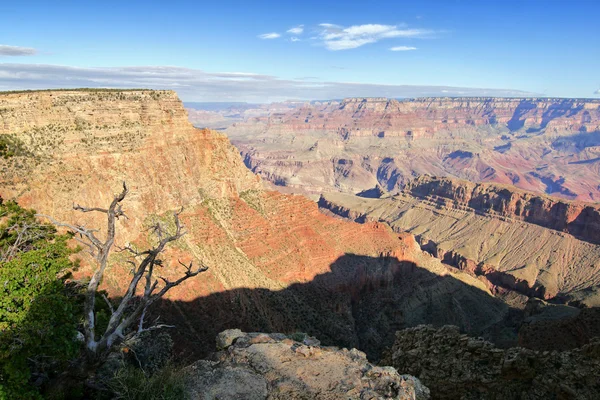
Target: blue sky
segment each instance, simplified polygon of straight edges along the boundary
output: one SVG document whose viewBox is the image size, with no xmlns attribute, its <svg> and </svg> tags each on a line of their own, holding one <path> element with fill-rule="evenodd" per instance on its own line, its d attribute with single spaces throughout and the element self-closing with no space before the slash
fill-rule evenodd
<svg viewBox="0 0 600 400">
<path fill-rule="evenodd" d="M 600 86 L 599 66 L 600 62 L 600 1 L 531 0 L 527 1 L 344 1 L 244 2 L 212 1 L 118 1 L 62 1 L 23 1 L 0 4 L 0 90 L 31 88 L 97 86 L 172 88 L 178 91 L 184 100 L 207 101 L 271 101 L 289 99 L 320 99 L 352 96 L 493 95 L 502 96 L 536 94 L 566 97 L 597 97 Z"/>
</svg>

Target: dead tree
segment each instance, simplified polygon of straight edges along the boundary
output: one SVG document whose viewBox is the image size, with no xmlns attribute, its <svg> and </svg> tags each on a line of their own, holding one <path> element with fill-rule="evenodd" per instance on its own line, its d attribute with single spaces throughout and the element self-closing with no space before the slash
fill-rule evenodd
<svg viewBox="0 0 600 400">
<path fill-rule="evenodd" d="M 50 232 L 47 228 L 49 227 L 35 222 L 31 223 L 26 221 L 21 223 L 17 223 L 11 226 L 7 227 L 6 231 L 9 233 L 14 234 L 14 242 L 6 247 L 4 251 L 0 250 L 0 263 L 9 261 L 16 257 L 20 253 L 26 252 L 32 249 L 35 242 L 40 239 L 47 237 Z"/>
<path fill-rule="evenodd" d="M 172 288 L 208 269 L 204 264 L 194 269 L 191 261 L 188 265 L 178 262 L 184 269 L 183 275 L 174 281 L 160 276 L 155 277 L 156 268 L 161 267 L 163 263 L 159 256 L 168 244 L 181 238 L 185 233 L 179 219 L 181 211 L 173 213 L 175 228 L 172 233 L 158 221 L 151 229 L 159 244 L 142 252 L 128 245 L 118 250 L 130 252 L 132 258 L 128 261 L 132 266 L 132 276 L 126 291 L 118 305 L 114 307 L 110 300 L 102 295 L 109 307 L 111 314 L 107 328 L 102 332 L 96 332 L 96 298 L 108 263 L 108 259 L 114 245 L 116 220 L 125 216 L 121 204 L 129 191 L 124 181 L 122 193 L 116 195 L 107 209 L 96 207 L 84 207 L 77 204 L 73 205 L 74 210 L 85 213 L 96 212 L 107 214 L 107 232 L 104 242 L 95 235 L 99 230 L 89 229 L 84 226 L 59 222 L 50 217 L 45 216 L 57 226 L 67 228 L 73 232 L 75 239 L 87 247 L 97 264 L 85 291 L 84 312 L 84 327 L 85 344 L 88 357 L 94 359 L 102 355 L 116 343 L 124 338 L 126 333 L 133 330 L 136 323 L 135 333 L 165 327 L 156 323 L 144 329 L 144 318 L 149 307 L 168 292 Z M 138 293 L 139 281 L 143 281 L 142 292 Z"/>
</svg>

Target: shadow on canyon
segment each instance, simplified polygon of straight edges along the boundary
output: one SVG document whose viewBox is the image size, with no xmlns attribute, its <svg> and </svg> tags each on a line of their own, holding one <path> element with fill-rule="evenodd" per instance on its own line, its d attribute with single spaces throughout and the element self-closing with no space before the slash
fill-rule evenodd
<svg viewBox="0 0 600 400">
<path fill-rule="evenodd" d="M 556 320 L 541 319 L 540 323 L 524 324 L 524 312 L 510 307 L 503 301 L 478 288 L 465 283 L 449 275 L 440 276 L 410 261 L 387 256 L 373 257 L 345 253 L 333 263 L 329 272 L 318 275 L 310 282 L 293 284 L 282 290 L 240 288 L 199 297 L 189 302 L 161 299 L 153 311 L 154 317 L 160 313 L 161 322 L 176 325 L 169 332 L 174 341 L 174 362 L 178 365 L 186 365 L 208 355 L 215 350 L 215 336 L 223 330 L 237 328 L 247 332 L 279 332 L 289 334 L 300 331 L 316 337 L 325 345 L 359 349 L 365 352 L 371 361 L 377 362 L 385 349 L 393 344 L 396 331 L 421 324 L 439 326 L 450 324 L 473 336 L 482 336 L 500 347 L 509 347 L 517 344 L 517 334 L 528 343 L 530 348 L 541 350 L 555 349 L 564 350 L 586 344 L 592 336 L 600 336 L 600 308 L 583 309 L 575 318 Z M 47 317 L 48 298 L 41 292 L 22 324 L 36 326 Z M 65 325 L 66 330 L 56 330 L 57 334 L 40 336 L 38 344 L 45 348 L 59 340 L 72 329 Z M 51 317 L 55 324 L 74 323 L 69 317 L 63 323 L 59 318 Z M 198 275 L 193 283 L 196 288 L 202 284 L 202 275 Z M 10 338 L 10 332 L 0 332 L 0 339 L 4 333 Z"/>
<path fill-rule="evenodd" d="M 558 138 L 551 143 L 551 147 L 555 150 L 560 151 L 577 153 L 590 147 L 600 146 L 600 131 L 593 131 L 589 132 L 582 132 L 572 135 Z"/>
<path fill-rule="evenodd" d="M 371 360 L 378 360 L 383 349 L 392 344 L 397 330 L 422 324 L 441 326 L 447 324 L 457 325 L 463 331 L 473 335 L 480 335 L 506 346 L 516 344 L 516 328 L 520 320 L 520 311 L 512 309 L 501 300 L 476 287 L 467 284 L 449 275 L 439 276 L 412 262 L 391 257 L 371 257 L 352 254 L 347 254 L 337 259 L 331 266 L 331 271 L 317 276 L 310 282 L 293 284 L 282 290 L 240 288 L 212 294 L 189 302 L 162 300 L 156 309 L 163 321 L 178 327 L 171 331 L 179 353 L 192 359 L 202 357 L 213 351 L 216 334 L 226 329 L 237 328 L 247 332 L 280 332 L 285 333 L 304 332 L 319 339 L 323 344 L 350 348 L 355 347 L 365 352 Z"/>
</svg>

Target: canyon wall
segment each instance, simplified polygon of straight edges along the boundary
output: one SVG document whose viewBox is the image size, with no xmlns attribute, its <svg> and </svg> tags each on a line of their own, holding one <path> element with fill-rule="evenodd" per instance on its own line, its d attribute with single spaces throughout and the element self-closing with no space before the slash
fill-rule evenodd
<svg viewBox="0 0 600 400">
<path fill-rule="evenodd" d="M 577 202 L 571 202 L 523 191 L 510 186 L 501 186 L 493 184 L 472 183 L 467 181 L 445 178 L 432 177 L 424 175 L 409 181 L 405 187 L 405 191 L 416 197 L 420 197 L 439 202 L 445 207 L 469 208 L 485 214 L 492 214 L 513 219 L 518 219 L 544 227 L 568 233 L 591 243 L 600 244 L 600 205 Z"/>
<path fill-rule="evenodd" d="M 516 131 L 522 128 L 531 129 L 544 129 L 555 132 L 590 132 L 600 129 L 600 101 L 596 99 L 511 98 L 422 98 L 406 100 L 399 100 L 383 98 L 349 98 L 339 102 L 308 104 L 283 114 L 276 114 L 249 119 L 249 123 L 265 123 L 269 129 L 285 133 L 305 130 L 335 132 L 345 139 L 355 136 L 400 137 L 418 138 L 456 130 L 475 131 L 477 127 L 484 126 L 506 127 L 510 131 Z"/>
<path fill-rule="evenodd" d="M 598 209 L 595 205 L 568 202 L 521 191 L 511 187 L 423 176 L 408 182 L 404 191 L 392 196 L 377 198 L 366 198 L 340 193 L 325 193 L 318 202 L 323 211 L 359 222 L 382 221 L 389 223 L 396 231 L 414 233 L 422 248 L 446 263 L 485 279 L 493 291 L 514 290 L 527 296 L 562 299 L 569 298 L 590 306 L 600 305 L 597 289 L 600 284 L 600 247 L 596 233 Z"/>
<path fill-rule="evenodd" d="M 409 179 L 424 174 L 455 177 L 476 182 L 491 182 L 514 185 L 522 189 L 568 199 L 598 201 L 600 194 L 600 102 L 596 99 L 561 99 L 541 98 L 519 99 L 487 98 L 428 98 L 408 100 L 369 98 L 306 104 L 287 111 L 273 110 L 267 115 L 247 118 L 244 122 L 237 122 L 226 128 L 226 133 L 241 152 L 248 168 L 285 192 L 302 193 L 316 197 L 325 190 L 355 193 L 372 188 L 377 184 L 391 192 L 398 192 Z"/>
<path fill-rule="evenodd" d="M 5 145 L 1 159 L 0 197 L 17 201 L 62 221 L 102 228 L 105 222 L 101 215 L 74 213 L 73 202 L 87 206 L 106 206 L 125 180 L 131 191 L 122 205 L 128 218 L 118 221 L 116 245 L 132 243 L 144 248 L 151 239 L 147 227 L 158 222 L 170 226 L 172 212 L 183 207 L 181 218 L 187 234 L 165 252 L 162 275 L 169 279 L 179 275 L 178 260 L 206 264 L 210 270 L 172 290 L 160 306 L 164 322 L 177 324 L 177 341 L 180 351 L 205 353 L 213 349 L 213 336 L 226 328 L 240 328 L 250 331 L 310 332 L 327 343 L 363 348 L 373 358 L 393 337 L 394 330 L 420 323 L 454 323 L 478 334 L 503 321 L 509 307 L 494 296 L 478 278 L 445 267 L 438 260 L 421 251 L 412 236 L 397 234 L 382 223 L 359 224 L 342 221 L 320 214 L 316 204 L 303 197 L 262 190 L 261 180 L 245 167 L 240 156 L 224 135 L 213 131 L 195 129 L 187 120 L 186 113 L 175 93 L 167 91 L 78 90 L 11 93 L 0 93 L 0 139 Z M 129 267 L 122 255 L 114 254 L 102 286 L 115 296 L 122 292 L 130 276 Z M 85 253 L 78 254 L 84 261 L 76 279 L 90 273 Z"/>
</svg>

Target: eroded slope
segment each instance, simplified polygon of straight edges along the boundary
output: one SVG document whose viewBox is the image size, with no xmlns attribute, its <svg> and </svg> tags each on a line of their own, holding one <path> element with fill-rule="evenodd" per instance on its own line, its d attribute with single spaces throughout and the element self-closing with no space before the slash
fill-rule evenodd
<svg viewBox="0 0 600 400">
<path fill-rule="evenodd" d="M 590 228 L 590 235 L 579 238 L 557 229 L 561 227 L 568 232 L 569 220 L 576 221 L 580 216 L 572 210 L 578 210 L 589 225 L 595 223 L 585 210 L 589 207 L 597 213 L 597 208 L 567 203 L 491 185 L 478 185 L 468 182 L 422 177 L 409 183 L 405 191 L 390 197 L 373 199 L 338 193 L 326 193 L 318 203 L 322 208 L 340 216 L 359 221 L 386 221 L 397 231 L 406 231 L 416 235 L 422 247 L 445 262 L 478 275 L 486 276 L 492 284 L 517 290 L 529 296 L 548 298 L 571 295 L 590 305 L 599 305 L 595 289 L 600 283 L 600 245 L 594 244 L 596 228 Z M 554 208 L 570 210 L 574 212 L 550 213 Z"/>
</svg>

